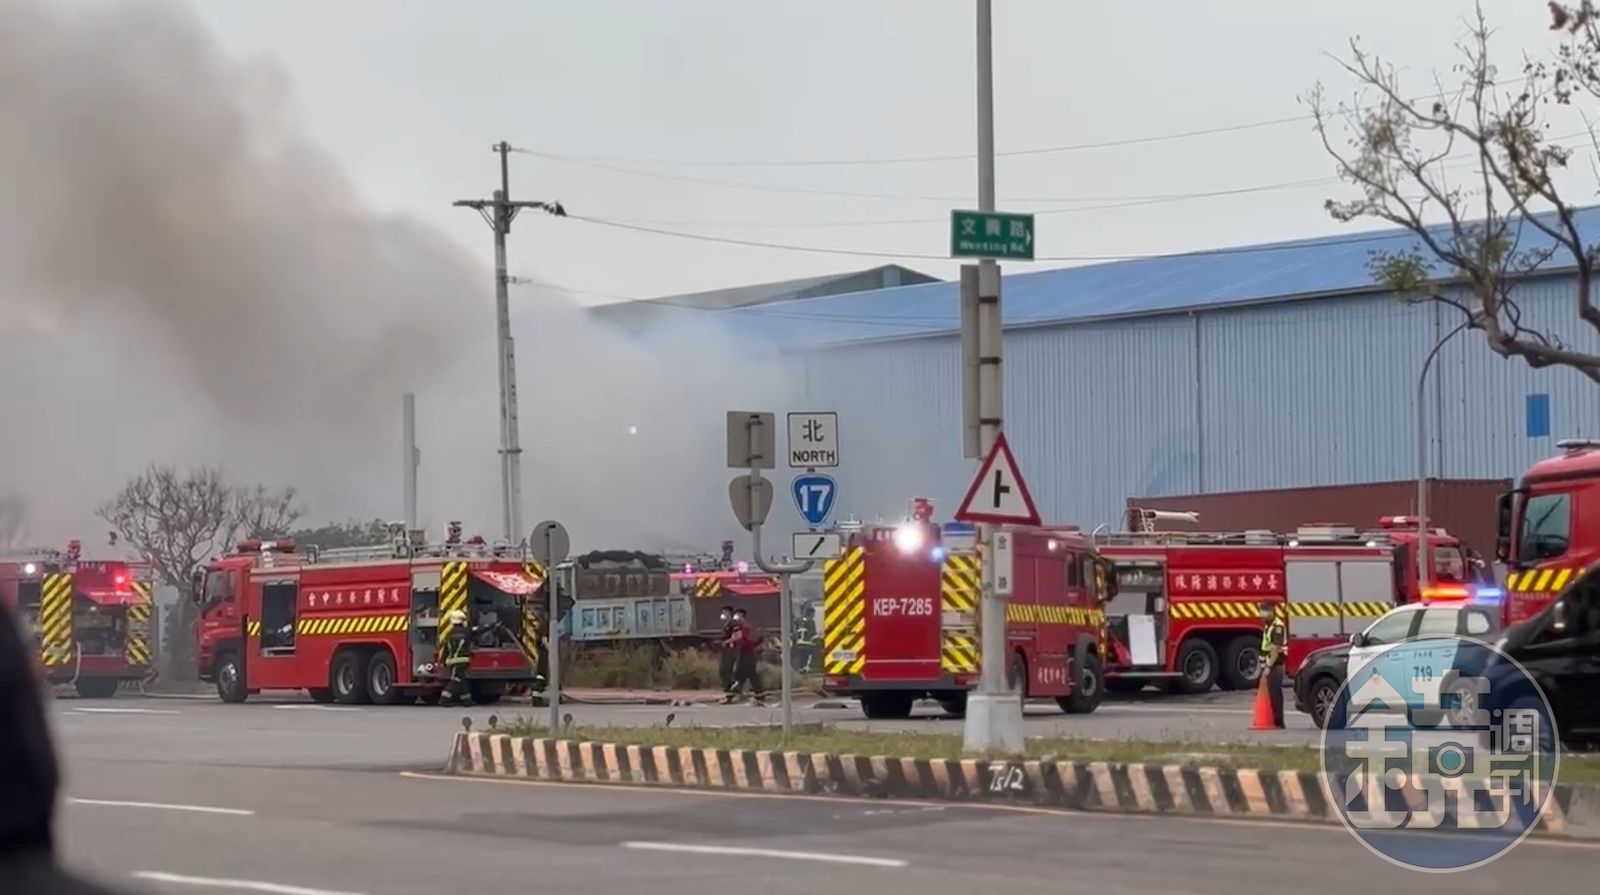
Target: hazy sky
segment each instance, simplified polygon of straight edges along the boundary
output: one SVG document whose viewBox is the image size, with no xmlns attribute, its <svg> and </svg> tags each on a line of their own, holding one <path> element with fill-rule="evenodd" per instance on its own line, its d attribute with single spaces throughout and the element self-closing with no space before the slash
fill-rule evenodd
<svg viewBox="0 0 1600 895">
<path fill-rule="evenodd" d="M 0 417 L 29 421 L 0 451 L 0 488 L 29 498 L 37 535 L 58 540 L 98 528 L 92 510 L 148 462 L 221 463 L 240 481 L 299 485 L 311 519 L 398 514 L 399 394 L 418 392 L 424 519 L 494 530 L 498 504 L 489 229 L 452 200 L 489 195 L 499 174 L 490 144 L 502 138 L 530 152 L 514 156 L 514 195 L 563 201 L 572 214 L 707 237 L 886 254 L 870 258 L 696 241 L 529 213 L 512 233 L 513 274 L 578 292 L 519 287 L 515 307 L 527 518 L 561 517 L 584 543 L 708 546 L 731 534 L 723 493 L 721 410 L 733 406 L 789 410 L 784 371 L 727 339 L 711 314 L 632 338 L 592 325 L 571 300 L 660 295 L 866 267 L 892 260 L 948 277 L 948 209 L 974 204 L 973 5 L 970 0 L 447 2 L 380 0 L 0 0 L 0 332 L 8 349 L 0 354 Z M 1337 232 L 1320 202 L 1341 192 L 1296 98 L 1321 78 L 1340 96 L 1351 86 L 1328 56 L 1355 34 L 1405 65 L 1416 96 L 1433 92 L 1432 70 L 1452 66 L 1469 3 L 1452 0 L 1294 5 L 1256 0 L 1130 3 L 996 0 L 997 135 L 999 160 L 1001 208 L 1040 213 L 1038 254 L 1074 257 L 1166 252 Z M 1542 59 L 1551 50 L 1542 1 L 1488 2 L 1513 78 L 1524 51 Z M 1143 198 L 1297 184 L 1226 197 L 1150 203 Z M 950 161 L 837 165 L 823 162 L 955 155 Z M 1584 164 L 1567 196 L 1587 200 L 1594 180 Z M 1226 133 L 1130 142 L 1225 127 Z"/>
<path fill-rule="evenodd" d="M 373 204 L 426 219 L 487 260 L 490 234 L 477 217 L 448 203 L 493 189 L 492 141 L 654 173 L 654 178 L 528 155 L 513 158 L 513 194 L 561 200 L 576 214 L 716 237 L 914 256 L 947 253 L 947 211 L 975 193 L 975 161 L 833 166 L 641 164 L 638 160 L 734 163 L 857 160 L 974 152 L 974 4 L 969 0 L 843 0 L 781 3 L 740 0 L 587 0 L 583 2 L 368 0 L 189 1 L 233 54 L 279 70 L 315 137 L 342 163 Z M 1297 97 L 1321 78 L 1340 96 L 1348 85 L 1327 53 L 1341 53 L 1352 34 L 1403 64 L 1418 94 L 1431 91 L 1431 73 L 1458 61 L 1454 42 L 1473 6 L 1464 0 L 1352 0 L 1338 4 L 1239 0 L 1135 3 L 995 0 L 997 144 L 1001 152 L 1111 142 L 1303 116 Z M 1332 170 L 1304 119 L 1217 135 L 1000 158 L 997 179 L 1002 209 L 1040 212 L 1038 255 L 1153 253 L 1320 234 L 1340 230 L 1320 209 L 1329 184 L 1122 208 L 1094 208 L 1140 198 L 1326 179 Z M 572 221 L 526 218 L 512 238 L 514 272 L 572 290 L 628 297 L 658 295 L 866 267 L 889 260 L 696 242 Z M 1508 67 L 1550 46 L 1543 0 L 1486 0 Z M 904 263 L 948 278 L 955 268 L 947 260 L 906 257 Z M 915 200 L 854 198 L 778 189 L 934 197 Z M 762 185 L 763 191 L 664 178 L 685 177 Z"/>
</svg>

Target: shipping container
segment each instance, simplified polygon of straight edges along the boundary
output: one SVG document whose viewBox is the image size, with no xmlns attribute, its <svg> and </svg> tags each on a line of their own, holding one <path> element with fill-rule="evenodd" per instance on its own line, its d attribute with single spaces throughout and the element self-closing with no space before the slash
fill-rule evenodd
<svg viewBox="0 0 1600 895">
<path fill-rule="evenodd" d="M 1129 497 L 1128 508 L 1197 512 L 1197 523 L 1162 520 L 1157 529 L 1180 531 L 1239 531 L 1262 528 L 1286 533 L 1308 523 L 1343 523 L 1359 528 L 1375 528 L 1383 516 L 1413 515 L 1416 511 L 1417 485 L 1416 480 L 1158 497 Z M 1487 558 L 1493 558 L 1496 534 L 1496 503 L 1499 495 L 1514 487 L 1511 479 L 1429 479 L 1428 484 L 1429 515 L 1435 527 L 1442 527 Z M 1137 526 L 1130 511 L 1130 529 Z"/>
</svg>

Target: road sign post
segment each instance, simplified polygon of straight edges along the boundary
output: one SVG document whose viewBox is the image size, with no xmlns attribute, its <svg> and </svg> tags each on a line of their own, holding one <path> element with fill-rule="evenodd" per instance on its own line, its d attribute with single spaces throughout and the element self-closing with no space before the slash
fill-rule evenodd
<svg viewBox="0 0 1600 895">
<path fill-rule="evenodd" d="M 1012 260 L 1034 260 L 1034 215 L 990 211 L 952 210 L 951 215 L 951 257 Z"/>
<path fill-rule="evenodd" d="M 570 552 L 570 537 L 564 526 L 555 520 L 545 520 L 535 526 L 527 541 L 532 557 L 544 567 L 544 583 L 548 591 L 549 608 L 546 629 L 546 661 L 548 672 L 546 687 L 546 698 L 549 705 L 549 728 L 552 738 L 560 732 L 560 696 L 561 692 L 559 630 L 559 589 L 555 574 L 555 566 L 567 558 Z"/>
<path fill-rule="evenodd" d="M 736 477 L 730 484 L 730 501 L 739 523 L 752 533 L 752 548 L 757 567 L 778 577 L 780 585 L 780 636 L 782 728 L 785 742 L 791 734 L 793 711 L 792 616 L 789 575 L 809 571 L 813 564 L 811 560 L 787 563 L 771 563 L 762 551 L 762 526 L 772 503 L 772 484 L 761 476 L 761 469 L 775 469 L 774 414 L 753 412 L 729 412 L 727 416 L 727 463 L 730 468 L 748 468 L 748 474 Z M 799 448 L 816 452 L 805 456 L 828 461 L 827 466 L 837 466 L 837 414 L 790 414 L 790 452 L 791 466 Z M 831 430 L 824 429 L 827 422 L 813 419 L 818 427 L 807 427 L 805 419 L 800 421 L 801 444 L 797 446 L 794 440 L 796 416 L 832 418 Z M 831 431 L 831 443 L 820 439 Z M 827 505 L 831 510 L 831 494 Z"/>
</svg>

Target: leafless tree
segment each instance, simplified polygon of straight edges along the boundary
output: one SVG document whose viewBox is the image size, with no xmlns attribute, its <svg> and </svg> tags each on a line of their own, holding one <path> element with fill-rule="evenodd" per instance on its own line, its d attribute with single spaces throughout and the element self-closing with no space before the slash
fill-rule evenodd
<svg viewBox="0 0 1600 895">
<path fill-rule="evenodd" d="M 249 489 L 228 484 L 219 468 L 201 467 L 182 475 L 172 466 L 154 465 L 125 484 L 119 493 L 99 509 L 99 515 L 112 525 L 116 533 L 147 560 L 160 580 L 178 590 L 181 598 L 168 616 L 165 637 L 168 667 L 175 677 L 190 677 L 193 672 L 192 628 L 194 620 L 194 574 L 210 556 L 223 552 L 243 537 L 277 537 L 286 533 L 300 515 L 293 488 L 275 492 L 260 485 Z"/>
<path fill-rule="evenodd" d="M 1403 91 L 1396 68 L 1351 41 L 1350 57 L 1340 63 L 1359 85 L 1351 101 L 1330 104 L 1321 85 L 1307 95 L 1317 132 L 1343 180 L 1357 188 L 1358 198 L 1326 201 L 1325 208 L 1340 222 L 1374 217 L 1414 233 L 1418 245 L 1405 251 L 1373 251 L 1369 266 L 1374 277 L 1408 301 L 1441 303 L 1461 313 L 1467 326 L 1481 332 L 1492 351 L 1535 368 L 1567 366 L 1600 383 L 1600 355 L 1577 349 L 1525 318 L 1515 287 L 1530 278 L 1559 270 L 1572 272 L 1574 313 L 1581 323 L 1600 333 L 1600 314 L 1591 295 L 1600 246 L 1585 241 L 1576 209 L 1557 189 L 1557 180 L 1576 152 L 1561 142 L 1572 135 L 1551 136 L 1548 115 L 1552 107 L 1600 97 L 1600 26 L 1589 0 L 1578 6 L 1549 3 L 1553 31 L 1561 32 L 1562 45 L 1549 61 L 1524 60 L 1520 77 L 1504 78 L 1490 59 L 1491 31 L 1480 8 L 1459 45 L 1463 60 L 1452 69 L 1451 83 L 1436 75 L 1427 95 L 1417 99 Z M 1587 149 L 1597 148 L 1592 131 L 1581 136 Z"/>
</svg>

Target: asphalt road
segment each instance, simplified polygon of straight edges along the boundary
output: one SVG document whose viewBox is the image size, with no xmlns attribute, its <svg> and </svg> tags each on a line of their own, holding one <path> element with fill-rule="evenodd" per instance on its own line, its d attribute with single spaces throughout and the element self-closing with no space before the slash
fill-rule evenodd
<svg viewBox="0 0 1600 895">
<path fill-rule="evenodd" d="M 1414 895 L 1515 892 L 1537 878 L 1541 891 L 1581 891 L 1589 887 L 1600 850 L 1527 843 L 1505 859 L 1465 875 L 1439 876 L 1402 871 L 1373 856 L 1341 829 L 1033 812 L 975 807 L 732 795 L 452 779 L 402 772 L 405 755 L 420 756 L 418 771 L 437 765 L 450 713 L 419 710 L 348 713 L 271 707 L 161 706 L 121 701 L 115 705 L 59 703 L 55 723 L 68 777 L 60 827 L 64 859 L 81 872 L 136 892 L 260 891 L 294 895 L 524 891 L 709 895 L 752 892 L 803 895 L 839 889 L 913 895 L 931 891 L 1160 893 L 1279 895 L 1287 884 L 1304 894 L 1347 893 L 1352 885 Z M 171 711 L 175 714 L 85 712 L 106 707 Z"/>
<path fill-rule="evenodd" d="M 57 704 L 63 725 L 82 726 L 89 720 L 114 726 L 136 742 L 150 731 L 182 731 L 193 754 L 239 756 L 241 747 L 254 757 L 249 761 L 314 766 L 326 762 L 329 751 L 385 766 L 441 761 L 450 735 L 467 715 L 480 730 L 491 714 L 506 718 L 521 714 L 544 718 L 547 710 L 522 703 L 464 709 L 415 706 L 351 707 L 313 705 L 302 696 L 285 693 L 254 697 L 243 705 L 223 705 L 213 697 L 159 699 L 124 697 L 108 700 L 61 699 Z M 1250 732 L 1251 694 L 1221 692 L 1199 697 L 1171 697 L 1155 694 L 1139 699 L 1108 699 L 1093 715 L 1067 716 L 1049 702 L 1030 703 L 1025 725 L 1029 736 L 1054 735 L 1109 739 L 1132 738 L 1195 742 L 1247 742 L 1315 744 L 1320 736 L 1307 717 L 1291 710 L 1286 713 L 1287 731 Z M 780 722 L 781 714 L 776 703 L 764 707 L 707 705 L 673 706 L 568 704 L 561 709 L 579 724 L 637 726 L 660 724 L 672 712 L 675 725 L 715 726 Z M 906 721 L 866 721 L 853 703 L 837 703 L 808 696 L 796 700 L 796 723 L 832 723 L 847 727 L 960 734 L 963 721 L 944 715 L 935 704 L 922 707 Z M 250 730 L 253 740 L 240 744 L 236 733 Z"/>
</svg>

